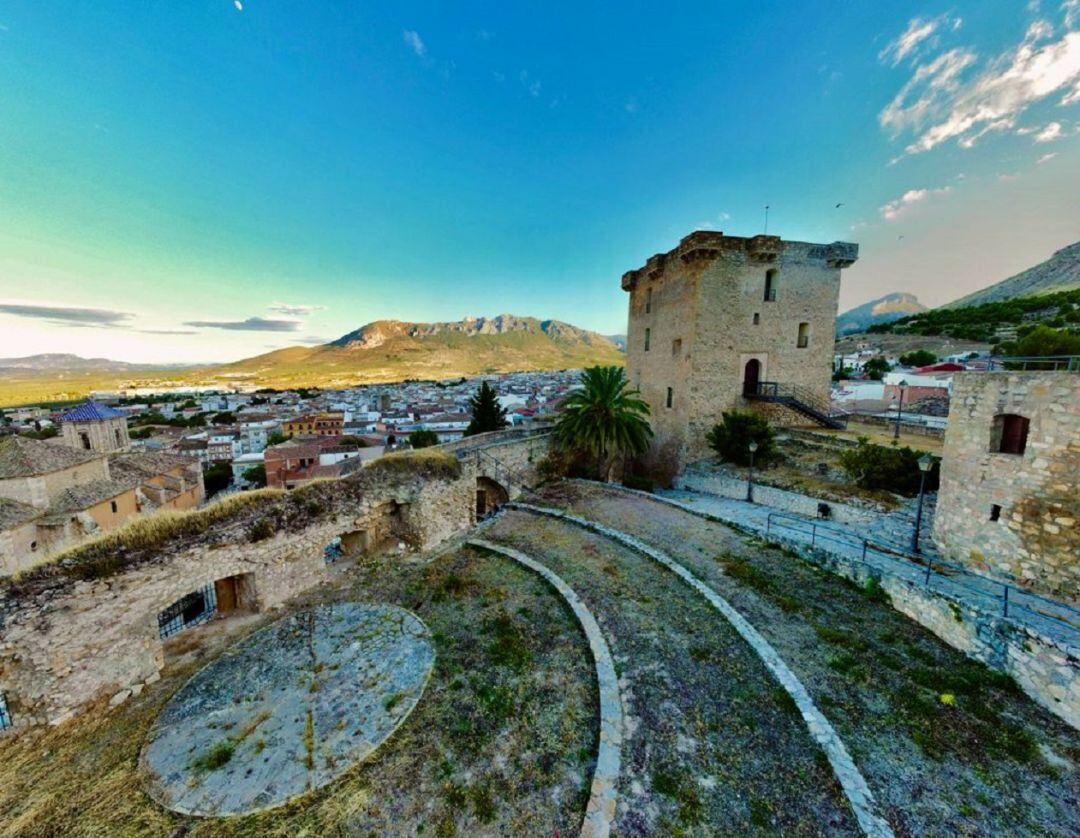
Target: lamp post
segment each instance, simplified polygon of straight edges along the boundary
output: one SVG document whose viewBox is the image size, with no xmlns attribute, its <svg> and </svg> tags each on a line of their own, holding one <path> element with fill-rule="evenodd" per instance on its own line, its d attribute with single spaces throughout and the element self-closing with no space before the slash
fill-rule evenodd
<svg viewBox="0 0 1080 838">
<path fill-rule="evenodd" d="M 747 502 L 753 503 L 753 469 L 754 455 L 759 446 L 755 441 L 751 441 L 748 445 L 748 449 L 750 453 L 750 458 L 748 475 L 747 496 L 746 498 Z"/>
<path fill-rule="evenodd" d="M 900 433 L 900 427 L 902 411 L 902 406 L 905 390 L 908 385 L 906 380 L 901 380 L 898 385 L 899 389 L 899 399 L 897 405 L 897 412 L 894 433 L 894 440 L 898 440 Z"/>
<path fill-rule="evenodd" d="M 934 463 L 934 458 L 927 453 L 918 459 L 918 465 L 920 472 L 920 483 L 916 519 L 911 544 L 911 549 L 913 553 L 918 554 L 921 552 L 919 544 L 919 540 L 923 508 L 925 486 L 927 475 Z"/>
</svg>

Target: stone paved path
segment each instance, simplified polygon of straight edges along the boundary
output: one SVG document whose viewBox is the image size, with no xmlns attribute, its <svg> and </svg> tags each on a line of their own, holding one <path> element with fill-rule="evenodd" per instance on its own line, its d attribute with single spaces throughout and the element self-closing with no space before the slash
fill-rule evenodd
<svg viewBox="0 0 1080 838">
<path fill-rule="evenodd" d="M 509 507 L 569 522 L 613 539 L 663 565 L 705 598 L 736 630 L 762 660 L 774 677 L 795 702 L 811 735 L 824 751 L 864 833 L 879 838 L 893 835 L 891 828 L 879 814 L 871 791 L 836 731 L 816 706 L 805 687 L 765 638 L 722 597 L 666 554 L 623 532 L 556 509 L 521 503 L 511 503 Z"/>
<path fill-rule="evenodd" d="M 777 513 L 769 524 L 769 514 L 777 512 L 768 506 L 697 492 L 669 490 L 654 494 L 636 493 L 660 502 L 666 502 L 695 514 L 732 525 L 760 536 L 769 534 L 806 545 L 812 544 L 847 559 L 863 560 L 862 540 L 868 536 L 882 542 L 882 536 L 897 529 L 896 521 L 884 521 L 866 531 L 853 526 L 813 519 L 788 513 Z M 1029 628 L 1075 652 L 1080 653 L 1080 613 L 1013 588 L 1010 593 L 1008 618 L 1022 627 Z M 950 569 L 947 575 L 931 573 L 929 586 L 946 593 L 969 606 L 990 615 L 1003 614 L 1002 585 L 975 573 Z M 865 557 L 866 563 L 878 571 L 921 586 L 926 579 L 926 568 L 907 559 L 869 550 Z M 621 487 L 598 484 L 616 491 L 635 492 Z M 811 533 L 811 524 L 816 528 L 816 533 Z"/>
<path fill-rule="evenodd" d="M 538 574 L 550 584 L 568 604 L 584 630 L 594 659 L 599 694 L 600 714 L 599 744 L 588 803 L 580 835 L 584 838 L 606 838 L 610 833 L 616 810 L 623 722 L 622 703 L 614 664 L 611 653 L 595 618 L 584 603 L 564 580 L 545 566 L 519 551 L 480 539 L 470 539 L 468 544 L 512 559 Z"/>
<path fill-rule="evenodd" d="M 270 808 L 325 785 L 371 753 L 395 731 L 419 701 L 436 659 L 426 625 L 411 612 L 390 605 L 346 603 L 312 609 L 286 617 L 242 640 L 200 671 L 169 700 L 151 731 L 141 757 L 151 796 L 164 806 L 180 813 L 207 816 L 245 813 Z"/>
</svg>

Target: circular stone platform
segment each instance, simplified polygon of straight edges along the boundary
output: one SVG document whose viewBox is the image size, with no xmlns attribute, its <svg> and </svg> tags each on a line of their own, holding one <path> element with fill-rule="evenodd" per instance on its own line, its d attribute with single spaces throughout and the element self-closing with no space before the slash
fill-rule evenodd
<svg viewBox="0 0 1080 838">
<path fill-rule="evenodd" d="M 399 726 L 419 701 L 434 664 L 435 654 L 427 627 L 416 615 L 395 606 L 350 603 L 319 607 L 287 617 L 247 637 L 204 668 L 171 698 L 152 727 L 141 758 L 151 796 L 165 807 L 181 813 L 206 816 L 236 814 L 269 808 L 326 784 L 372 752 Z"/>
</svg>

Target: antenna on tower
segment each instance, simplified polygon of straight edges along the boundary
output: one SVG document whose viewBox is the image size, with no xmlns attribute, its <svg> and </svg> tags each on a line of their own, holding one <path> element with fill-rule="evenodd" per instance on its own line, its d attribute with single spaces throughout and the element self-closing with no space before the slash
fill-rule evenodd
<svg viewBox="0 0 1080 838">
<path fill-rule="evenodd" d="M 764 209 L 765 213 L 764 234 L 767 234 L 768 226 L 769 205 L 765 205 Z"/>
</svg>

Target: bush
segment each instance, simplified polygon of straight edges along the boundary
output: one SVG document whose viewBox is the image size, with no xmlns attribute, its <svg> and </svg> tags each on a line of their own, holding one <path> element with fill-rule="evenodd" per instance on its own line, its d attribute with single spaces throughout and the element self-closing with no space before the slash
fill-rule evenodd
<svg viewBox="0 0 1080 838">
<path fill-rule="evenodd" d="M 881 357 L 875 357 L 866 362 L 863 366 L 863 371 L 870 379 L 879 381 L 883 379 L 885 373 L 891 371 L 891 366 L 887 360 Z"/>
<path fill-rule="evenodd" d="M 748 465 L 750 459 L 749 442 L 754 441 L 758 446 L 754 456 L 755 464 L 764 464 L 777 457 L 774 433 L 767 420 L 754 413 L 743 411 L 727 411 L 722 414 L 722 423 L 715 426 L 707 435 L 707 442 L 723 461 L 741 465 Z"/>
<path fill-rule="evenodd" d="M 843 451 L 840 455 L 841 465 L 850 478 L 861 488 L 886 490 L 911 497 L 918 494 L 921 476 L 918 463 L 921 454 L 909 447 L 889 447 L 871 443 L 864 437 L 860 437 L 855 448 Z M 939 477 L 938 463 L 936 461 L 927 476 L 926 487 L 927 491 L 937 489 Z"/>
<path fill-rule="evenodd" d="M 628 474 L 622 481 L 624 486 L 628 488 L 648 492 L 654 492 L 655 486 L 652 480 L 647 477 L 641 476 L 634 474 Z"/>
<path fill-rule="evenodd" d="M 428 430 L 417 430 L 410 433 L 408 439 L 410 446 L 414 449 L 420 449 L 432 446 L 437 445 L 439 440 L 437 435 L 434 431 Z"/>
<path fill-rule="evenodd" d="M 267 478 L 265 465 L 260 464 L 247 469 L 242 474 L 243 479 L 248 483 L 256 486 L 260 488 L 267 486 Z"/>
<path fill-rule="evenodd" d="M 922 367 L 931 365 L 937 362 L 938 358 L 934 353 L 924 349 L 920 349 L 901 355 L 898 359 L 901 365 L 912 367 Z"/>
<path fill-rule="evenodd" d="M 273 523 L 267 518 L 260 518 L 253 526 L 250 535 L 250 542 L 258 542 L 273 537 L 275 533 Z"/>
</svg>

